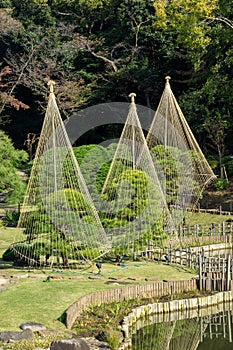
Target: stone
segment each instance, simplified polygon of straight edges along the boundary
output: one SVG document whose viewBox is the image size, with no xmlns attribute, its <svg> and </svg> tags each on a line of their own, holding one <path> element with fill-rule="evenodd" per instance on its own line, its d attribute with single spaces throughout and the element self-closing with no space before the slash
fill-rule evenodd
<svg viewBox="0 0 233 350">
<path fill-rule="evenodd" d="M 114 277 L 110 277 L 107 279 L 116 280 L 123 280 L 124 278 L 120 276 L 112 276 Z"/>
<path fill-rule="evenodd" d="M 34 273 L 30 274 L 29 273 L 28 277 L 35 278 L 44 278 L 44 274 Z"/>
<path fill-rule="evenodd" d="M 65 278 L 65 277 L 60 275 L 53 275 L 52 278 L 56 280 L 66 279 Z"/>
<path fill-rule="evenodd" d="M 108 285 L 116 285 L 116 286 L 120 285 L 120 282 L 118 281 L 106 281 L 105 284 Z"/>
<path fill-rule="evenodd" d="M 130 277 L 127 279 L 131 280 L 138 281 L 142 280 L 142 277 L 138 276 L 134 276 L 136 277 Z"/>
<path fill-rule="evenodd" d="M 21 273 L 17 274 L 17 276 L 13 276 L 19 279 L 20 278 L 28 278 L 29 276 L 29 274 L 27 273 Z"/>
<path fill-rule="evenodd" d="M 73 277 L 69 277 L 69 279 L 76 280 L 84 280 L 87 278 L 84 276 L 71 276 Z"/>
<path fill-rule="evenodd" d="M 106 343 L 101 340 L 99 340 L 93 337 L 89 337 L 84 339 L 89 344 L 90 348 L 90 350 L 95 350 L 100 349 L 105 350 L 103 349 L 107 350 L 111 350 L 110 349 L 107 343 Z"/>
<path fill-rule="evenodd" d="M 39 331 L 46 330 L 46 327 L 43 325 L 39 323 L 33 322 L 27 321 L 29 322 L 25 322 L 20 325 L 20 329 L 24 330 L 29 329 L 33 332 L 37 332 Z"/>
<path fill-rule="evenodd" d="M 4 285 L 8 283 L 8 280 L 4 278 L 0 278 L 0 285 Z"/>
<path fill-rule="evenodd" d="M 57 330 L 53 330 L 51 329 L 49 330 L 45 329 L 45 331 L 43 328 L 42 330 L 38 330 L 37 333 L 42 336 L 45 337 L 46 337 L 53 335 L 57 335 L 57 336 L 61 333 Z"/>
<path fill-rule="evenodd" d="M 166 282 L 168 283 L 171 282 L 169 283 L 174 282 L 174 280 L 170 280 L 164 279 L 163 282 Z"/>
<path fill-rule="evenodd" d="M 147 281 L 151 281 L 158 282 L 160 281 L 158 278 L 154 277 L 149 277 L 144 279 Z"/>
<path fill-rule="evenodd" d="M 110 281 L 106 281 L 105 284 L 109 285 L 113 284 L 111 285 L 124 285 L 133 284 L 130 282 L 122 281 L 118 281 L 112 280 L 114 281 L 108 280 Z"/>
<path fill-rule="evenodd" d="M 51 343 L 50 350 L 90 350 L 90 348 L 86 341 L 82 339 L 78 338 L 65 338 L 67 339 L 56 340 Z"/>
<path fill-rule="evenodd" d="M 103 280 L 104 278 L 104 276 L 98 275 L 92 275 L 94 276 L 90 276 L 87 278 L 94 280 Z"/>
<path fill-rule="evenodd" d="M 33 333 L 30 329 L 27 329 L 21 332 L 15 331 L 8 331 L 0 332 L 0 341 L 8 343 L 9 342 L 17 341 L 22 340 L 27 340 L 33 338 L 34 334 Z"/>
</svg>

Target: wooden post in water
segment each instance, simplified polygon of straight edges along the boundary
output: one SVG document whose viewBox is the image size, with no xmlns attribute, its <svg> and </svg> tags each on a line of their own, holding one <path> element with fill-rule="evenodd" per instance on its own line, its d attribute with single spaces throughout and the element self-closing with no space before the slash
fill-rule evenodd
<svg viewBox="0 0 233 350">
<path fill-rule="evenodd" d="M 227 273 L 226 271 L 227 275 L 226 280 L 227 280 L 226 284 L 227 284 L 226 286 L 227 290 L 230 290 L 230 285 L 231 273 L 230 269 L 231 265 L 231 258 L 229 253 L 227 261 Z"/>
<path fill-rule="evenodd" d="M 200 340 L 202 343 L 203 339 L 203 319 L 201 316 L 200 325 Z"/>
<path fill-rule="evenodd" d="M 208 257 L 208 273 L 206 270 L 206 274 L 208 277 L 208 283 L 206 283 L 206 287 L 205 290 L 211 291 L 212 274 L 211 266 L 212 267 L 211 261 L 211 257 Z"/>
<path fill-rule="evenodd" d="M 212 325 L 210 321 L 209 326 L 209 330 L 210 338 L 212 341 L 213 337 L 212 330 Z"/>
<path fill-rule="evenodd" d="M 226 270 L 225 261 L 227 260 L 223 259 L 222 260 L 222 291 L 224 291 L 225 282 Z M 220 264 L 219 265 L 219 269 L 221 272 L 221 264 Z M 219 259 L 219 264 L 220 262 L 220 261 Z"/>
<path fill-rule="evenodd" d="M 198 237 L 198 234 L 199 228 L 197 223 L 195 226 L 195 236 Z"/>
<path fill-rule="evenodd" d="M 199 257 L 199 286 L 201 292 L 203 287 L 202 278 L 202 255 L 200 252 Z"/>
<path fill-rule="evenodd" d="M 228 323 L 229 337 L 229 341 L 231 344 L 232 340 L 232 336 L 231 321 L 231 314 L 229 309 L 227 313 L 228 315 Z"/>
<path fill-rule="evenodd" d="M 225 339 L 226 337 L 226 321 L 225 312 L 223 312 L 222 322 L 223 328 L 223 335 Z"/>
</svg>

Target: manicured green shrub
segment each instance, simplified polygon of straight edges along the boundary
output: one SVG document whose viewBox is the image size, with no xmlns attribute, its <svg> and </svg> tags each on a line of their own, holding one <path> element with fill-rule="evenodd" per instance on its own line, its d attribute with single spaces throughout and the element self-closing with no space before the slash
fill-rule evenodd
<svg viewBox="0 0 233 350">
<path fill-rule="evenodd" d="M 98 257 L 99 255 L 99 250 L 94 248 L 90 248 L 86 247 L 88 248 L 83 248 L 79 250 L 77 250 L 75 254 L 75 258 L 78 260 L 82 260 L 85 257 L 89 257 L 89 259 L 94 259 Z"/>
<path fill-rule="evenodd" d="M 15 251 L 11 248 L 13 247 L 8 247 L 10 248 L 6 248 L 8 249 L 3 253 L 2 258 L 4 261 L 14 261 L 16 260 L 16 256 Z"/>
<path fill-rule="evenodd" d="M 227 188 L 228 188 L 228 183 L 226 179 L 218 178 L 214 183 L 214 185 L 213 183 L 215 189 L 219 191 L 223 190 Z"/>
<path fill-rule="evenodd" d="M 5 226 L 11 226 L 13 227 L 17 226 L 18 221 L 20 213 L 19 211 L 13 210 L 8 210 L 10 211 L 6 211 L 6 213 L 3 219 L 3 223 L 4 221 Z"/>
<path fill-rule="evenodd" d="M 229 156 L 225 156 L 227 157 L 223 157 L 222 162 L 222 163 L 225 167 L 228 178 L 232 177 L 233 175 L 233 158 Z"/>
<path fill-rule="evenodd" d="M 4 261 L 14 261 L 14 262 L 21 259 L 26 261 L 27 259 L 24 258 L 25 256 L 32 260 L 37 261 L 39 261 L 39 256 L 34 248 L 34 246 L 30 244 L 17 244 L 13 246 L 15 247 L 13 248 L 12 246 L 8 247 L 6 251 L 3 253 L 2 257 Z"/>
</svg>

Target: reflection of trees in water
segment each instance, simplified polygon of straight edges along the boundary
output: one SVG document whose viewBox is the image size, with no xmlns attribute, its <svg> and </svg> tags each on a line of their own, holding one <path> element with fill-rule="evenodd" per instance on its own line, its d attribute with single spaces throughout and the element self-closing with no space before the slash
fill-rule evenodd
<svg viewBox="0 0 233 350">
<path fill-rule="evenodd" d="M 192 350 L 196 349 L 198 344 L 200 340 L 200 328 L 199 324 L 198 319 L 193 319 L 183 320 L 164 323 L 154 324 L 139 330 L 136 335 L 132 337 L 132 348 L 135 350 L 141 350 L 145 349 L 150 350 L 181 350 L 183 349 L 188 350 Z"/>
<path fill-rule="evenodd" d="M 174 321 L 161 323 L 156 323 L 142 328 L 135 333 L 132 337 L 132 349 L 135 350 L 195 350 L 206 350 L 210 349 L 215 350 L 223 350 L 232 349 L 232 318 L 231 311 L 227 310 L 217 314 L 201 317 Z"/>
</svg>

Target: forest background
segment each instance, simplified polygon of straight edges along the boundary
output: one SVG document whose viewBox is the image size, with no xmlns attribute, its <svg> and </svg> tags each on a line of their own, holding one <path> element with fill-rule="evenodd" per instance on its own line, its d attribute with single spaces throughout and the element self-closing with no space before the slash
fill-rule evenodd
<svg viewBox="0 0 233 350">
<path fill-rule="evenodd" d="M 52 78 L 56 83 L 56 97 L 63 119 L 68 118 L 84 108 L 106 102 L 129 102 L 129 92 L 137 93 L 137 103 L 153 109 L 157 108 L 165 83 L 164 76 L 171 75 L 171 86 L 181 108 L 204 153 L 215 170 L 220 175 L 221 164 L 225 164 L 229 176 L 233 176 L 233 136 L 233 80 L 233 2 L 228 0 L 179 0 L 173 1 L 159 0 L 0 0 L 0 117 L 1 129 L 7 132 L 16 148 L 28 150 L 29 159 L 33 159 L 47 104 L 48 91 L 47 82 Z M 106 139 L 119 137 L 122 126 L 111 124 L 89 132 L 80 139 L 76 145 L 98 143 Z"/>
</svg>

